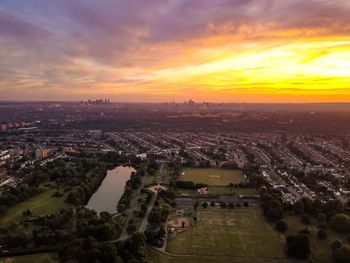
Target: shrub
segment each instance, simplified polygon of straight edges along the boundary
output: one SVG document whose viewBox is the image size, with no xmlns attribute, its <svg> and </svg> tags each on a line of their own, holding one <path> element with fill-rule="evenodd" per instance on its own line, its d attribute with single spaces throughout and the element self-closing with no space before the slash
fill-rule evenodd
<svg viewBox="0 0 350 263">
<path fill-rule="evenodd" d="M 318 238 L 321 239 L 326 239 L 328 236 L 327 232 L 322 229 L 320 229 L 317 233 Z"/>
<path fill-rule="evenodd" d="M 311 219 L 309 215 L 303 214 L 301 217 L 301 222 L 304 224 L 310 224 L 311 223 Z"/>
<path fill-rule="evenodd" d="M 282 220 L 280 220 L 276 223 L 275 228 L 275 229 L 279 231 L 280 232 L 285 233 L 288 228 L 288 226 L 286 222 Z"/>
<path fill-rule="evenodd" d="M 341 248 L 342 244 L 339 240 L 336 240 L 332 242 L 331 247 L 333 251 L 337 250 Z"/>
<path fill-rule="evenodd" d="M 230 202 L 229 201 L 228 208 L 230 209 L 234 209 L 235 207 L 234 203 Z"/>
<path fill-rule="evenodd" d="M 224 209 L 227 208 L 227 204 L 225 202 L 221 202 L 220 205 L 220 207 Z"/>
</svg>

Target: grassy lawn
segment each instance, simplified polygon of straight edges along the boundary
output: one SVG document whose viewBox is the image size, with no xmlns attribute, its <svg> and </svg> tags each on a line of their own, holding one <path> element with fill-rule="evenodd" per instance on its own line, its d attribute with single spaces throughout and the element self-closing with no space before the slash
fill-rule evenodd
<svg viewBox="0 0 350 263">
<path fill-rule="evenodd" d="M 55 259 L 55 255 L 51 253 L 42 253 L 40 254 L 28 255 L 20 256 L 9 258 L 0 259 L 0 263 L 58 263 L 59 261 Z"/>
<path fill-rule="evenodd" d="M 157 182 L 157 176 L 153 175 L 148 175 L 144 177 L 143 178 L 145 187 L 146 186 L 152 184 L 156 184 Z"/>
<path fill-rule="evenodd" d="M 244 188 L 240 187 L 236 188 L 224 187 L 213 186 L 208 188 L 210 194 L 230 194 L 234 193 L 237 195 L 253 195 L 257 194 L 255 189 L 253 188 Z"/>
<path fill-rule="evenodd" d="M 194 196 L 192 195 L 197 195 L 197 191 L 193 189 L 177 189 L 175 192 L 175 194 L 178 196 L 185 195 Z"/>
<path fill-rule="evenodd" d="M 56 189 L 49 189 L 44 192 L 37 195 L 8 209 L 5 213 L 1 214 L 0 221 L 0 225 L 3 226 L 8 225 L 14 222 L 18 222 L 18 220 L 22 219 L 22 212 L 28 209 L 32 210 L 33 216 L 37 216 L 41 215 L 54 213 L 58 211 L 63 208 L 65 208 L 70 205 L 64 202 L 66 196 L 64 195 L 61 197 L 52 197 L 52 194 L 56 192 Z"/>
<path fill-rule="evenodd" d="M 169 252 L 179 254 L 192 254 L 210 256 L 216 255 L 225 256 L 254 257 L 264 257 L 285 258 L 280 241 L 279 235 L 275 231 L 270 225 L 266 224 L 260 210 L 253 208 L 243 208 L 232 210 L 217 208 L 198 209 L 197 214 L 198 221 L 196 225 L 179 234 L 173 239 L 169 241 L 166 250 Z"/>
<path fill-rule="evenodd" d="M 204 183 L 210 186 L 226 186 L 230 183 L 242 183 L 246 181 L 241 170 L 220 169 L 216 168 L 186 168 L 182 170 L 179 180 L 186 181 L 191 181 L 195 183 Z"/>
<path fill-rule="evenodd" d="M 146 256 L 147 262 L 154 263 L 209 263 L 213 262 L 224 263 L 300 263 L 300 261 L 294 261 L 289 259 L 279 258 L 255 258 L 241 257 L 219 256 L 200 256 L 196 255 L 190 256 L 189 255 L 183 256 L 173 256 L 164 254 L 164 253 L 152 250 L 148 250 Z"/>
<path fill-rule="evenodd" d="M 256 195 L 258 194 L 255 188 L 246 188 L 240 187 L 238 188 L 234 188 L 234 190 L 233 190 L 236 195 Z"/>
<path fill-rule="evenodd" d="M 312 253 L 311 253 L 310 257 L 314 262 L 321 263 L 335 263 L 332 257 L 331 244 L 333 241 L 338 240 L 343 243 L 347 243 L 346 240 L 346 234 L 342 235 L 337 233 L 330 229 L 326 229 L 328 236 L 325 240 L 318 239 L 317 234 L 319 228 L 317 226 L 317 222 L 315 218 L 312 219 L 312 224 L 306 226 L 310 232 L 310 237 L 309 235 L 310 240 Z M 291 213 L 286 213 L 284 219 L 288 225 L 288 230 L 286 235 L 294 235 L 306 227 L 301 223 L 300 216 L 297 216 Z"/>
<path fill-rule="evenodd" d="M 163 166 L 162 175 L 162 184 L 169 184 L 170 177 L 169 173 L 169 169 L 168 169 L 167 165 L 165 165 Z M 157 177 L 160 172 L 159 170 L 157 173 Z"/>
</svg>

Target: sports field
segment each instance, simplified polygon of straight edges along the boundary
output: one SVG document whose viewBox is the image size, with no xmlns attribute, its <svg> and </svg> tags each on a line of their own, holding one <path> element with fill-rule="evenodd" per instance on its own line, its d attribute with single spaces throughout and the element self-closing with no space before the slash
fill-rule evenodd
<svg viewBox="0 0 350 263">
<path fill-rule="evenodd" d="M 217 208 L 198 209 L 197 216 L 198 220 L 195 226 L 189 228 L 182 233 L 179 233 L 175 238 L 168 241 L 166 251 L 176 254 L 205 255 L 209 256 L 213 255 L 222 256 L 247 257 L 281 258 L 285 258 L 279 236 L 271 226 L 265 223 L 260 210 L 255 208 L 241 208 L 233 210 Z"/>
<path fill-rule="evenodd" d="M 241 170 L 222 169 L 214 168 L 186 168 L 182 170 L 179 179 L 181 181 L 191 181 L 195 183 L 204 183 L 210 186 L 226 186 L 232 183 L 236 184 L 241 183 L 247 182 L 246 181 Z"/>
</svg>

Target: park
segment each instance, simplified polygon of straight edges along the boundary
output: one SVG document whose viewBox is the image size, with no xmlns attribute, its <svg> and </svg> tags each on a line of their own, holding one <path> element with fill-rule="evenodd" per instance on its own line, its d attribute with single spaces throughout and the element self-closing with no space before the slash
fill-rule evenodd
<svg viewBox="0 0 350 263">
<path fill-rule="evenodd" d="M 210 256 L 211 255 L 221 256 L 258 257 L 270 257 L 283 258 L 284 256 L 278 234 L 274 231 L 270 225 L 266 224 L 259 209 L 249 208 L 223 209 L 219 207 L 198 208 L 196 215 L 198 219 L 195 225 L 178 234 L 175 238 L 168 241 L 167 251 L 176 254 L 189 254 Z"/>
<path fill-rule="evenodd" d="M 247 181 L 241 170 L 222 169 L 214 168 L 186 168 L 182 170 L 179 179 L 181 181 L 191 181 L 196 184 L 197 183 L 201 183 L 206 184 L 210 186 L 228 186 L 230 183 L 235 184 L 246 183 Z"/>
</svg>

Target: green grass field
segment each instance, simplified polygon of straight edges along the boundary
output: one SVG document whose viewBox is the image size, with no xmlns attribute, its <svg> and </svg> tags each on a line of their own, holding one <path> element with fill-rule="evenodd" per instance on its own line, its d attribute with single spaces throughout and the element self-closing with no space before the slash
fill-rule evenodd
<svg viewBox="0 0 350 263">
<path fill-rule="evenodd" d="M 186 181 L 191 181 L 195 183 L 204 183 L 210 186 L 226 186 L 230 183 L 234 183 L 234 184 L 247 182 L 246 181 L 241 170 L 220 169 L 216 168 L 186 168 L 182 170 L 180 175 L 179 180 Z"/>
<path fill-rule="evenodd" d="M 320 263 L 336 263 L 332 256 L 331 243 L 337 239 L 343 243 L 347 243 L 345 234 L 343 235 L 337 233 L 330 229 L 326 229 L 328 236 L 325 240 L 320 240 L 317 236 L 318 229 L 317 225 L 317 221 L 314 217 L 312 220 L 312 224 L 306 225 L 310 232 L 310 236 L 311 252 L 310 258 L 315 262 Z M 296 216 L 295 214 L 290 213 L 289 215 L 287 212 L 283 220 L 287 222 L 288 226 L 288 230 L 286 235 L 293 235 L 297 234 L 300 230 L 305 228 L 306 226 L 304 225 L 301 223 L 300 216 Z"/>
<path fill-rule="evenodd" d="M 171 253 L 209 256 L 216 255 L 220 256 L 251 257 L 285 258 L 280 241 L 280 237 L 270 225 L 266 224 L 260 210 L 252 208 L 243 208 L 232 210 L 217 208 L 198 209 L 197 214 L 198 221 L 196 225 L 179 234 L 173 239 L 169 240 L 166 250 Z"/>
<path fill-rule="evenodd" d="M 45 214 L 49 214 L 54 213 L 58 211 L 63 208 L 65 208 L 70 205 L 64 202 L 65 198 L 65 194 L 61 197 L 52 197 L 52 194 L 56 192 L 56 189 L 49 189 L 23 202 L 19 203 L 12 207 L 8 209 L 5 213 L 1 214 L 0 221 L 0 225 L 3 226 L 18 222 L 18 220 L 22 219 L 22 212 L 28 209 L 32 210 L 33 216 L 39 216 Z"/>
<path fill-rule="evenodd" d="M 221 263 L 300 263 L 300 261 L 295 261 L 290 259 L 284 258 L 266 258 L 244 257 L 220 256 L 204 256 L 194 255 L 192 256 L 188 255 L 176 256 L 168 255 L 164 253 L 149 249 L 148 248 L 146 258 L 147 262 L 152 263 L 210 263 L 214 262 Z"/>
<path fill-rule="evenodd" d="M 59 261 L 53 258 L 55 257 L 54 254 L 50 253 L 40 253 L 42 254 L 27 255 L 0 259 L 0 263 L 58 263 Z"/>
</svg>

